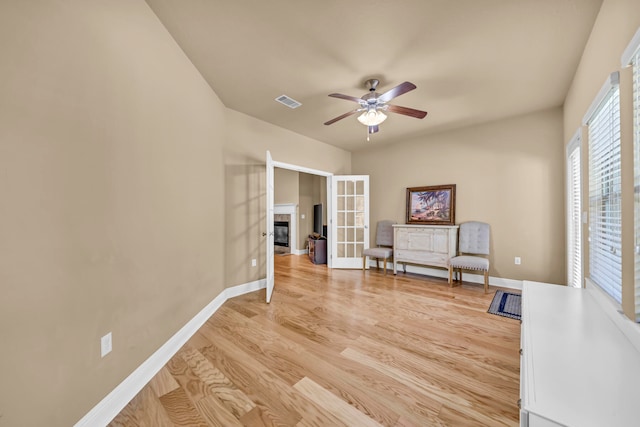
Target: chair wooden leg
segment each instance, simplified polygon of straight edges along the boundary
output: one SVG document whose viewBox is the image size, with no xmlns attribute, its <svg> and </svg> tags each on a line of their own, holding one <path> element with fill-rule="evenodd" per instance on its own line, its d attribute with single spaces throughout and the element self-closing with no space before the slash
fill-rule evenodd
<svg viewBox="0 0 640 427">
<path fill-rule="evenodd" d="M 453 283 L 452 279 L 453 273 L 453 267 L 450 265 L 448 268 L 448 282 L 450 287 L 453 287 Z"/>
<path fill-rule="evenodd" d="M 362 267 L 363 271 L 366 270 L 366 260 L 367 256 L 365 254 L 363 257 L 363 265 Z"/>
<path fill-rule="evenodd" d="M 488 271 L 485 271 L 484 274 L 484 292 L 487 293 L 488 291 Z"/>
<path fill-rule="evenodd" d="M 387 273 L 387 258 L 384 258 L 383 263 L 384 261 L 384 275 L 388 274 Z"/>
</svg>

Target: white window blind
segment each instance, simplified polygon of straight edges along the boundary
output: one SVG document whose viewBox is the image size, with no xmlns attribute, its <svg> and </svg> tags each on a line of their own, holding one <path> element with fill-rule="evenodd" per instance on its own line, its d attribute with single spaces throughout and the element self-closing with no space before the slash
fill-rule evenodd
<svg viewBox="0 0 640 427">
<path fill-rule="evenodd" d="M 616 74 L 600 102 L 595 107 L 587 122 L 589 135 L 589 273 L 591 280 L 613 297 L 617 302 L 621 303 L 621 170 L 620 147 L 620 105 L 618 80 Z"/>
<path fill-rule="evenodd" d="M 581 159 L 580 138 L 577 134 L 567 148 L 567 242 L 568 280 L 567 285 L 574 287 L 582 288 L 582 259 L 581 204 Z"/>
<path fill-rule="evenodd" d="M 621 58 L 621 64 L 622 68 L 633 65 L 633 92 L 634 160 L 634 213 L 635 261 L 634 265 L 635 313 L 636 321 L 640 323 L 640 28 L 639 28 L 624 51 Z"/>
<path fill-rule="evenodd" d="M 636 321 L 640 323 L 640 51 L 637 51 L 633 59 L 633 106 L 634 128 L 634 199 L 635 213 L 634 217 L 635 225 L 635 299 L 635 313 Z"/>
</svg>

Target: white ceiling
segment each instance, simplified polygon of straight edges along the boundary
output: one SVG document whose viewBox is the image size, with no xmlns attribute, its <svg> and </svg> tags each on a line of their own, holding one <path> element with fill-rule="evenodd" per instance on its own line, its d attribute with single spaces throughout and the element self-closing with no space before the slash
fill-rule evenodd
<svg viewBox="0 0 640 427">
<path fill-rule="evenodd" d="M 597 0 L 383 0 L 146 0 L 151 8 L 227 107 L 309 137 L 352 151 L 469 125 L 562 105 L 602 1 Z M 366 142 L 366 127 L 358 123 L 356 114 L 326 127 L 323 123 L 357 107 L 356 103 L 326 96 L 335 92 L 359 97 L 367 92 L 363 82 L 372 76 L 381 80 L 378 92 L 383 92 L 405 81 L 413 82 L 418 88 L 395 99 L 389 103 L 428 111 L 428 116 L 421 120 L 391 113 L 370 142 Z M 303 105 L 293 110 L 273 101 L 284 93 Z"/>
</svg>

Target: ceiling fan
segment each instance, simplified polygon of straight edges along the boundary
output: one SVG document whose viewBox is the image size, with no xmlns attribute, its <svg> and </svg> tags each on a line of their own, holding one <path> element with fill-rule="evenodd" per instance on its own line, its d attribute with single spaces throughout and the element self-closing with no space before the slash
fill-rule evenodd
<svg viewBox="0 0 640 427">
<path fill-rule="evenodd" d="M 363 113 L 358 117 L 358 121 L 368 127 L 368 135 L 379 131 L 379 125 L 388 117 L 383 112 L 392 112 L 420 119 L 424 118 L 427 114 L 427 112 L 411 108 L 387 104 L 391 100 L 396 97 L 415 89 L 417 87 L 412 83 L 406 81 L 382 94 L 375 92 L 380 80 L 374 79 L 370 79 L 365 82 L 365 86 L 368 88 L 369 92 L 359 98 L 338 93 L 329 94 L 328 96 L 352 101 L 359 103 L 359 108 L 348 112 L 324 123 L 326 125 L 330 125 L 342 119 L 361 112 Z"/>
</svg>

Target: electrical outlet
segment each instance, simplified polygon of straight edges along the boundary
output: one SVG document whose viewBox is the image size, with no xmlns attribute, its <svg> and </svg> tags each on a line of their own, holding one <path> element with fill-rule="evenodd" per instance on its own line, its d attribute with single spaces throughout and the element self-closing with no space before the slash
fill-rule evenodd
<svg viewBox="0 0 640 427">
<path fill-rule="evenodd" d="M 305 214 L 301 214 L 301 219 L 305 219 Z"/>
<path fill-rule="evenodd" d="M 106 355 L 112 351 L 112 334 L 110 331 L 109 333 L 101 338 L 101 357 L 105 357 Z"/>
<path fill-rule="evenodd" d="M 251 263 L 252 267 L 256 267 L 257 265 L 257 261 L 256 259 L 252 259 Z"/>
<path fill-rule="evenodd" d="M 515 257 L 515 263 L 516 265 L 520 265 L 521 263 L 521 257 Z"/>
</svg>

